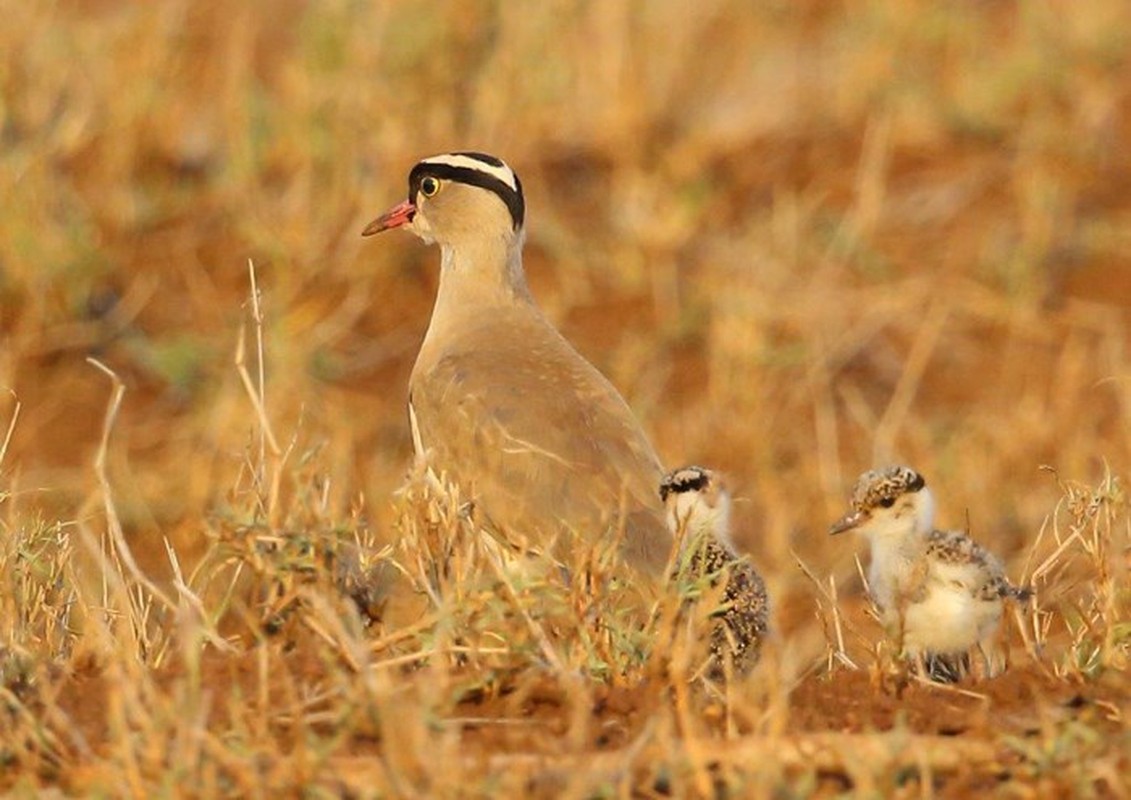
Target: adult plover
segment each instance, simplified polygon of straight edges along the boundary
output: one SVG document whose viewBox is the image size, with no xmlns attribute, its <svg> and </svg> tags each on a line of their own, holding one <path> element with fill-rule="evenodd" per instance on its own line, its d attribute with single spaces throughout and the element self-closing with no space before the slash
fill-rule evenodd
<svg viewBox="0 0 1131 800">
<path fill-rule="evenodd" d="M 768 627 L 768 598 L 764 581 L 748 560 L 738 556 L 733 544 L 730 525 L 731 496 L 721 477 L 712 471 L 698 466 L 687 466 L 669 473 L 660 484 L 660 496 L 666 506 L 669 524 L 678 543 L 677 576 L 681 573 L 696 581 L 706 579 L 712 589 L 725 580 L 719 608 L 710 615 L 718 620 L 711 633 L 711 651 L 717 672 L 728 657 L 738 672 L 747 671 L 757 662 Z"/>
<path fill-rule="evenodd" d="M 408 197 L 364 228 L 363 236 L 401 227 L 442 249 L 439 288 L 431 320 L 409 382 L 409 414 L 418 458 L 463 487 L 496 527 L 537 547 L 576 535 L 589 542 L 605 536 L 620 536 L 623 559 L 642 572 L 661 578 L 672 539 L 655 489 L 664 474 L 652 446 L 619 392 L 559 334 L 538 308 L 527 286 L 522 263 L 526 203 L 518 176 L 501 159 L 480 153 L 458 152 L 426 158 L 413 167 L 408 177 Z"/>
<path fill-rule="evenodd" d="M 986 646 L 1000 622 L 1005 597 L 1025 601 L 1029 591 L 1013 586 L 1006 578 L 1001 561 L 963 532 L 934 529 L 934 499 L 921 474 L 906 466 L 892 466 L 863 473 L 855 484 L 848 513 L 830 527 L 831 535 L 853 530 L 867 537 L 872 554 L 868 574 L 869 589 L 887 632 L 905 653 L 935 678 L 953 680 L 973 647 L 978 646 L 990 667 Z"/>
</svg>

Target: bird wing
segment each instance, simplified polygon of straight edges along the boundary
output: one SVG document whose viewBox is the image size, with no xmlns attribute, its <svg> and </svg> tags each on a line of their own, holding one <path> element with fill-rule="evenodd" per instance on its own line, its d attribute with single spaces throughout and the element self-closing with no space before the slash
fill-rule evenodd
<svg viewBox="0 0 1131 800">
<path fill-rule="evenodd" d="M 411 401 L 429 463 L 471 490 L 472 496 L 498 526 L 536 539 L 568 531 L 589 539 L 622 523 L 625 527 L 624 550 L 628 561 L 657 574 L 667 561 L 671 539 L 657 492 L 663 474 L 658 458 L 623 399 L 610 383 L 542 319 L 497 313 L 447 339 L 443 351 L 421 355 L 410 383 Z"/>
<path fill-rule="evenodd" d="M 1020 597 L 1024 592 L 1012 586 L 1006 577 L 1002 563 L 999 559 L 963 532 L 934 530 L 928 536 L 928 557 L 945 570 L 949 580 L 959 582 L 968 587 L 974 596 L 986 601 L 993 601 L 1009 595 Z"/>
</svg>

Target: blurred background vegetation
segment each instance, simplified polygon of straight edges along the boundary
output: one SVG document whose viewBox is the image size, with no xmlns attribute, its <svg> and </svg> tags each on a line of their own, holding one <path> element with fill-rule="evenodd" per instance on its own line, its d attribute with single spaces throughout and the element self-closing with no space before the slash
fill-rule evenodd
<svg viewBox="0 0 1131 800">
<path fill-rule="evenodd" d="M 791 546 L 820 568 L 851 572 L 852 544 L 829 547 L 825 534 L 858 471 L 895 458 L 916 465 L 937 488 L 943 525 L 964 526 L 1000 552 L 1015 553 L 1032 539 L 1061 492 L 1040 464 L 1068 477 L 1097 480 L 1106 463 L 1126 474 L 1131 447 L 1127 317 L 1131 288 L 1131 5 L 1114 0 L 903 2 L 633 2 L 375 2 L 274 0 L 125 2 L 7 3 L 0 32 L 0 381 L 0 417 L 21 410 L 3 465 L 12 513 L 43 513 L 83 523 L 97 515 L 92 468 L 110 385 L 85 359 L 94 355 L 128 384 L 109 464 L 126 530 L 159 570 L 162 534 L 188 553 L 202 545 L 210 517 L 238 492 L 257 420 L 234 365 L 241 328 L 250 336 L 248 260 L 254 262 L 265 315 L 266 411 L 296 466 L 323 477 L 325 502 L 340 512 L 360 503 L 381 535 L 411 451 L 403 407 L 408 372 L 428 320 L 439 256 L 403 233 L 361 241 L 361 226 L 404 195 L 407 171 L 423 155 L 474 148 L 504 156 L 522 177 L 529 198 L 527 266 L 537 299 L 569 338 L 621 388 L 671 467 L 692 460 L 729 471 L 740 503 L 741 538 L 775 577 L 784 614 L 791 589 L 807 590 L 789 567 Z"/>
</svg>

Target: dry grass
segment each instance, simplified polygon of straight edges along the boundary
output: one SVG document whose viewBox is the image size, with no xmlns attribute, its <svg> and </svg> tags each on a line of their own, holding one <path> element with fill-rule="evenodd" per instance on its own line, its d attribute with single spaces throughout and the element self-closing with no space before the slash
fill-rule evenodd
<svg viewBox="0 0 1131 800">
<path fill-rule="evenodd" d="M 269 794 L 305 785 L 327 794 L 618 796 L 741 792 L 959 794 L 1016 782 L 1016 792 L 1128 793 L 1129 517 L 1121 481 L 1131 471 L 1131 401 L 1127 317 L 1131 298 L 1131 95 L 1127 83 L 1131 11 L 1118 0 L 1021 3 L 696 3 L 497 4 L 109 3 L 91 1 L 9 7 L 0 41 L 0 451 L 0 789 L 118 794 Z M 510 564 L 464 513 L 461 498 L 415 477 L 399 496 L 411 453 L 403 389 L 434 295 L 436 255 L 404 236 L 363 243 L 357 233 L 370 217 L 403 195 L 406 170 L 421 156 L 461 147 L 500 153 L 521 173 L 531 206 L 527 265 L 536 296 L 559 326 L 623 390 L 668 463 L 704 462 L 733 476 L 740 536 L 769 580 L 778 634 L 751 680 L 716 687 L 697 678 L 697 640 L 672 598 L 650 599 L 651 636 L 617 592 L 609 552 L 577 550 L 567 584 Z M 1037 590 L 1002 636 L 1012 666 L 1003 677 L 950 690 L 912 685 L 899 699 L 885 692 L 877 629 L 866 613 L 850 544 L 824 536 L 856 472 L 889 459 L 915 464 L 935 486 L 943 524 L 969 528 Z M 373 586 L 400 585 L 388 601 Z"/>
</svg>

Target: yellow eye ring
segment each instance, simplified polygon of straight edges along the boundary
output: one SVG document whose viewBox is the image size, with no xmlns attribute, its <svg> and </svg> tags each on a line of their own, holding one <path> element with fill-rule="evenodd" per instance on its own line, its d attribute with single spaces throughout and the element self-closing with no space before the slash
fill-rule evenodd
<svg viewBox="0 0 1131 800">
<path fill-rule="evenodd" d="M 421 180 L 420 187 L 420 192 L 426 197 L 433 197 L 439 192 L 441 184 L 437 178 L 430 176 L 426 176 Z"/>
</svg>

